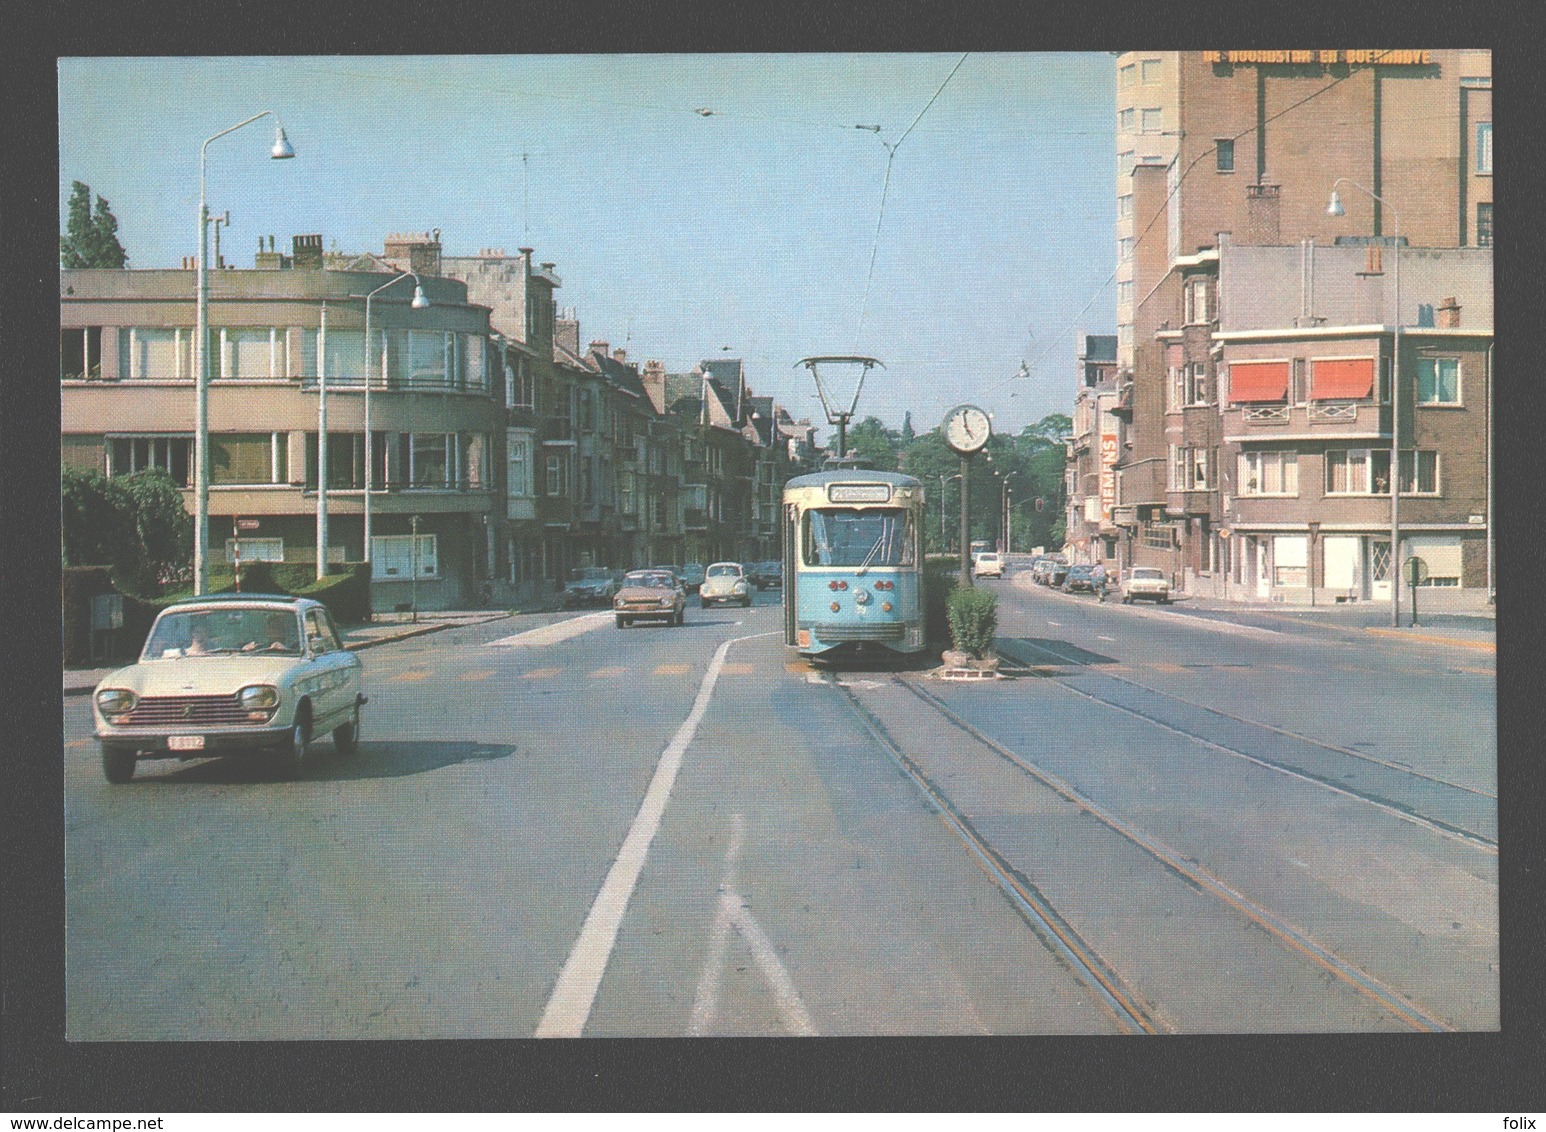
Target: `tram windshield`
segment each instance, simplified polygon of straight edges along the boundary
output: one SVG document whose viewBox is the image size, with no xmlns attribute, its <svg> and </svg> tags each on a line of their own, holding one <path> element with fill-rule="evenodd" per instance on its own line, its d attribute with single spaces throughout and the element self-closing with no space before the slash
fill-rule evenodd
<svg viewBox="0 0 1546 1132">
<path fill-rule="evenodd" d="M 915 560 L 915 538 L 911 513 L 901 508 L 842 509 L 810 509 L 804 516 L 803 563 L 809 566 L 874 567 L 912 566 Z"/>
</svg>

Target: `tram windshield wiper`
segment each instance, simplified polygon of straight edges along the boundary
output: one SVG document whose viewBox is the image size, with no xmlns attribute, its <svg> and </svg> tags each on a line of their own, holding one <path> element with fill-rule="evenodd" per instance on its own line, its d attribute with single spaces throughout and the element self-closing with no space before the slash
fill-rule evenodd
<svg viewBox="0 0 1546 1132">
<path fill-rule="evenodd" d="M 858 568 L 857 575 L 862 576 L 867 570 L 887 540 L 887 533 L 884 529 Z"/>
</svg>

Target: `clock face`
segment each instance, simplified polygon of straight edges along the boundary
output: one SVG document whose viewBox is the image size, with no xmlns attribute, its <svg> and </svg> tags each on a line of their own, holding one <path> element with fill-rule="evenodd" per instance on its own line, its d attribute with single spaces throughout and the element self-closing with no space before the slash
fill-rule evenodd
<svg viewBox="0 0 1546 1132">
<path fill-rule="evenodd" d="M 947 416 L 944 429 L 945 440 L 951 448 L 962 454 L 973 453 L 983 448 L 991 435 L 991 425 L 987 414 L 979 408 L 969 405 L 964 405 L 952 410 Z"/>
</svg>

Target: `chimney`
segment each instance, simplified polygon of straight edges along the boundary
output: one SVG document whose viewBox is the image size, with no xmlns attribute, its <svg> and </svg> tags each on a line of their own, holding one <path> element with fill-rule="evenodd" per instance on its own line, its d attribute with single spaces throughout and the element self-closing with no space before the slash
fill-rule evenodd
<svg viewBox="0 0 1546 1132">
<path fill-rule="evenodd" d="M 619 347 L 614 350 L 612 354 L 613 359 L 620 363 L 625 363 L 627 359 L 627 352 L 625 348 Z"/>
<path fill-rule="evenodd" d="M 605 357 L 610 357 L 610 344 L 604 341 L 594 340 L 589 343 L 588 352 L 598 353 Z"/>
<path fill-rule="evenodd" d="M 321 270 L 323 265 L 322 235 L 318 234 L 298 235 L 292 238 L 293 266 L 299 270 Z"/>
<path fill-rule="evenodd" d="M 579 323 L 576 317 L 564 317 L 555 320 L 554 329 L 554 343 L 566 349 L 572 354 L 579 356 Z"/>
<path fill-rule="evenodd" d="M 407 269 L 421 275 L 437 276 L 441 274 L 441 246 L 438 229 L 432 232 L 410 233 L 395 233 L 388 236 L 384 243 L 383 258 L 397 263 L 407 260 Z"/>
<path fill-rule="evenodd" d="M 1452 296 L 1445 298 L 1437 310 L 1439 327 L 1449 329 L 1459 328 L 1461 324 L 1460 315 L 1461 308 L 1457 303 L 1456 298 Z"/>
<path fill-rule="evenodd" d="M 1280 186 L 1264 184 L 1247 185 L 1247 230 L 1244 243 L 1260 246 L 1272 246 L 1280 243 L 1280 217 L 1279 198 Z"/>
</svg>

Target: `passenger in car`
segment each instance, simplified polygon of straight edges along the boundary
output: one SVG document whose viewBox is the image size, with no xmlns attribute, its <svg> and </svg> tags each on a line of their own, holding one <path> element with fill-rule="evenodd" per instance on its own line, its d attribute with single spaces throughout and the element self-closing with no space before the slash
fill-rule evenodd
<svg viewBox="0 0 1546 1132">
<path fill-rule="evenodd" d="M 263 630 L 256 639 L 250 640 L 242 646 L 242 651 L 277 651 L 294 652 L 298 651 L 294 618 L 284 613 L 272 612 L 265 619 Z"/>
</svg>

